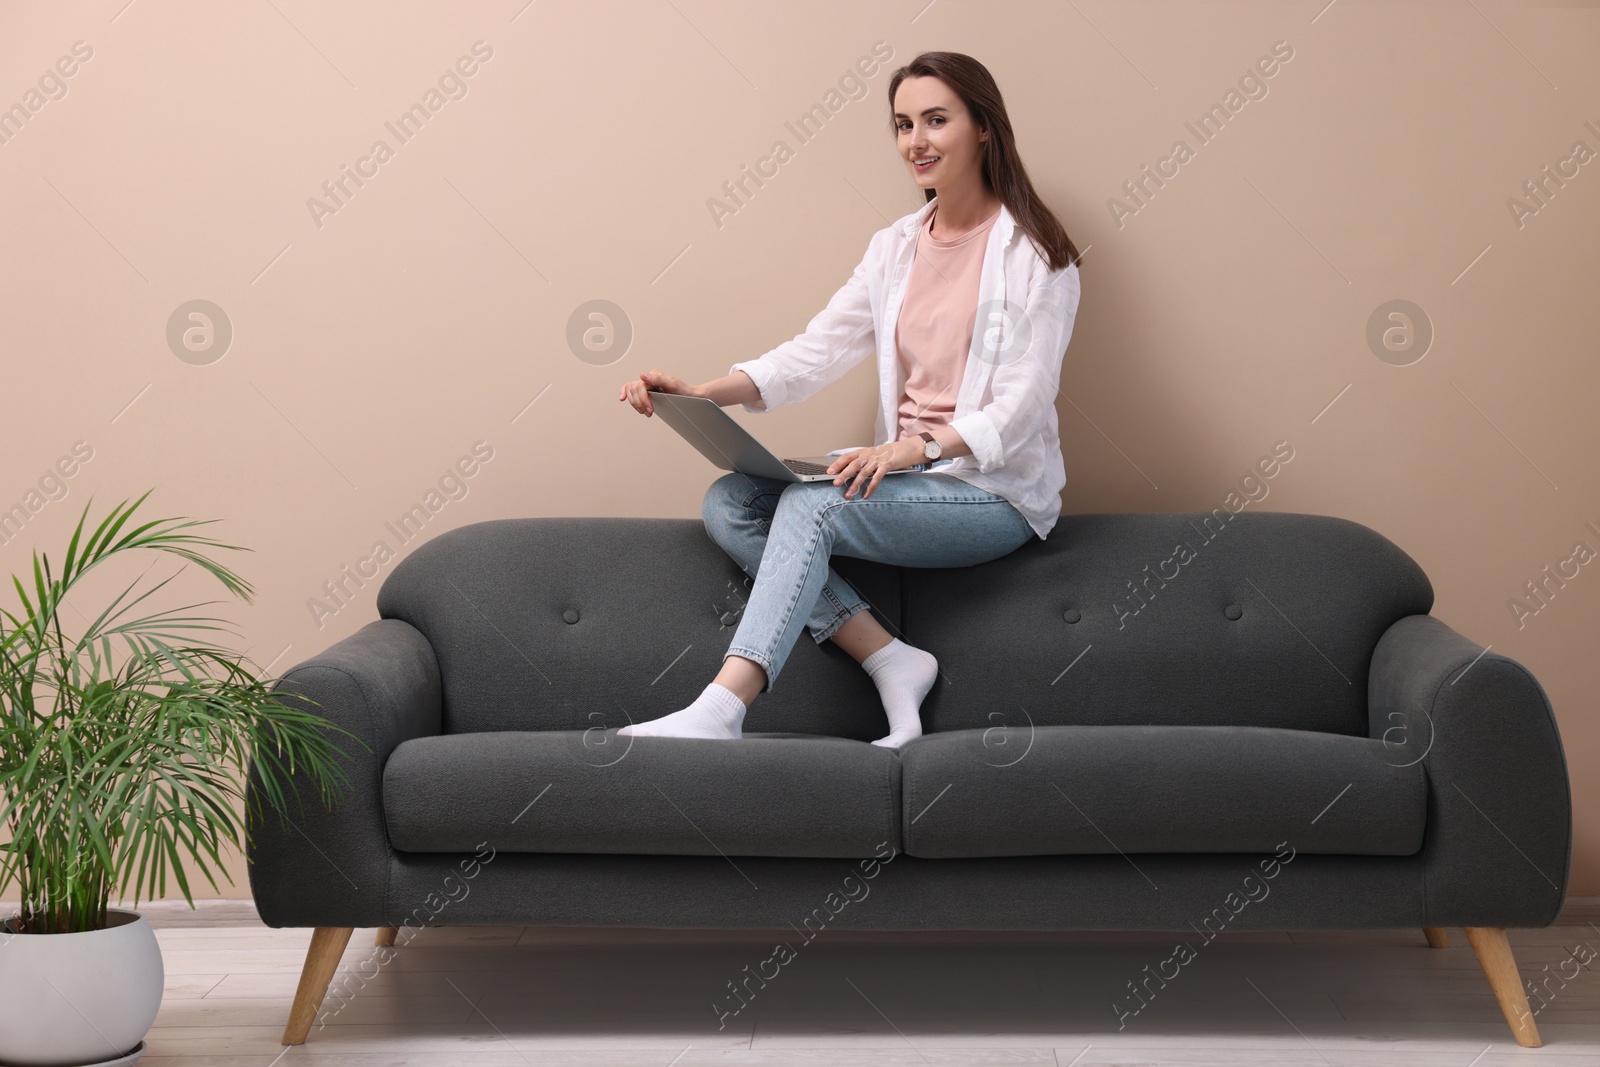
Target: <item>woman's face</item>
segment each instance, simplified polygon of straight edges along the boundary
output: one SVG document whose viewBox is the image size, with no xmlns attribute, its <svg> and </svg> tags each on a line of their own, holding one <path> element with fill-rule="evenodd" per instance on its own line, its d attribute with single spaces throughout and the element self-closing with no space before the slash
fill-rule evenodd
<svg viewBox="0 0 1600 1067">
<path fill-rule="evenodd" d="M 920 188 L 959 189 L 971 183 L 981 189 L 981 134 L 959 97 L 940 79 L 930 76 L 904 78 L 895 93 L 895 120 L 898 133 L 897 148 Z M 919 167 L 917 161 L 931 159 L 935 162 Z"/>
</svg>

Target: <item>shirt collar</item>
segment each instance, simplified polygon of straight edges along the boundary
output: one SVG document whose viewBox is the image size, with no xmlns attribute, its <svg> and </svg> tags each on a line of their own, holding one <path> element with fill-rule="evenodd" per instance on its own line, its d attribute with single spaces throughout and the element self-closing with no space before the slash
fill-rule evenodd
<svg viewBox="0 0 1600 1067">
<path fill-rule="evenodd" d="M 938 199 L 937 195 L 925 203 L 917 212 L 907 218 L 901 228 L 902 236 L 906 241 L 913 241 L 936 204 Z M 1010 241 L 1015 231 L 1014 219 L 1003 200 L 999 210 L 999 216 L 995 224 L 1000 248 L 1004 249 Z"/>
</svg>

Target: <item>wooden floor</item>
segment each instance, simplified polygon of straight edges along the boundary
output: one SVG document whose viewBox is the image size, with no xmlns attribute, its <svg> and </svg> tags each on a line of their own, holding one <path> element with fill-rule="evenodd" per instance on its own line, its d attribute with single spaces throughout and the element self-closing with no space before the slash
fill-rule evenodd
<svg viewBox="0 0 1600 1067">
<path fill-rule="evenodd" d="M 1519 1049 L 1460 930 L 1450 929 L 1450 948 L 1430 950 L 1416 929 L 1352 933 L 1230 933 L 1206 945 L 1120 1029 L 1114 1004 L 1136 1007 L 1127 986 L 1170 955 L 1177 935 L 1119 933 L 1035 935 L 923 934 L 871 935 L 824 931 L 807 944 L 788 931 L 795 955 L 741 1009 L 727 987 L 768 958 L 778 934 L 509 928 L 426 929 L 401 939 L 393 959 L 383 964 L 371 930 L 356 930 L 333 988 L 350 976 L 346 1000 L 331 993 L 304 1046 L 279 1044 L 311 931 L 264 928 L 247 902 L 142 905 L 161 942 L 166 970 L 165 999 L 139 1067 L 547 1065 L 805 1065 L 1141 1065 L 1427 1065 L 1473 1067 L 1539 1062 L 1566 1067 L 1600 1064 L 1600 959 L 1535 1006 L 1543 1048 Z M 1521 976 L 1538 981 L 1581 945 L 1600 950 L 1600 927 L 1588 924 L 1510 932 Z"/>
</svg>

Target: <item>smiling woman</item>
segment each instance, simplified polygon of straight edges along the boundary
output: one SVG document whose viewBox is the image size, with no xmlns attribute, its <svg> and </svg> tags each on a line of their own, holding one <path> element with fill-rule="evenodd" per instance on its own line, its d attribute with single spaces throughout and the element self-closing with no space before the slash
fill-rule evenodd
<svg viewBox="0 0 1600 1067">
<path fill-rule="evenodd" d="M 717 677 L 689 707 L 618 731 L 627 736 L 738 740 L 749 704 L 771 687 L 801 632 L 808 627 L 817 643 L 832 639 L 868 671 L 882 699 L 890 733 L 872 743 L 896 749 L 921 736 L 920 706 L 939 673 L 935 656 L 892 637 L 872 615 L 866 600 L 824 563 L 834 554 L 911 567 L 967 567 L 996 559 L 1048 534 L 1059 518 L 1065 477 L 1055 407 L 1061 367 L 1078 305 L 1078 252 L 1027 176 L 999 87 L 981 62 L 960 53 L 927 52 L 895 71 L 888 85 L 889 133 L 925 204 L 873 234 L 861 263 L 805 332 L 758 358 L 734 362 L 725 376 L 696 386 L 654 368 L 622 386 L 618 396 L 647 417 L 655 414 L 651 397 L 673 392 L 762 413 L 809 398 L 872 355 L 878 360 L 879 392 L 873 446 L 841 454 L 825 467 L 832 480 L 796 481 L 736 470 L 711 484 L 701 508 L 708 534 L 755 580 Z"/>
</svg>

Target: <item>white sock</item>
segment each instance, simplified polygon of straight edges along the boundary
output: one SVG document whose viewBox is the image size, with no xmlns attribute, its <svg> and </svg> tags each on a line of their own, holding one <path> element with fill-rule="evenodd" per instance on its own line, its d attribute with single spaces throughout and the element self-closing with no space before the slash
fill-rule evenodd
<svg viewBox="0 0 1600 1067">
<path fill-rule="evenodd" d="M 930 653 L 892 638 L 889 644 L 867 657 L 862 664 L 876 684 L 889 721 L 890 735 L 872 742 L 876 745 L 898 748 L 923 734 L 919 707 L 938 675 L 937 660 Z"/>
<path fill-rule="evenodd" d="M 746 707 L 737 695 L 722 685 L 712 681 L 691 705 L 655 720 L 623 727 L 618 732 L 619 736 L 649 736 L 718 739 L 740 739 Z"/>
</svg>

